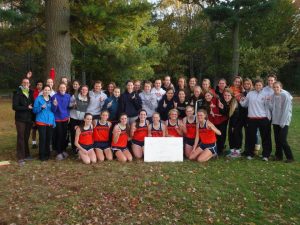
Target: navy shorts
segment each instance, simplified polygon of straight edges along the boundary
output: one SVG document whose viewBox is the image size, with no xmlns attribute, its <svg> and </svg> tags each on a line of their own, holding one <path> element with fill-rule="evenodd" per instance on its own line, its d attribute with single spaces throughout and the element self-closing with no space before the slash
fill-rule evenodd
<svg viewBox="0 0 300 225">
<path fill-rule="evenodd" d="M 216 143 L 208 144 L 199 143 L 199 147 L 203 150 L 208 149 L 212 152 L 213 155 L 217 154 L 217 148 Z"/>
<path fill-rule="evenodd" d="M 191 138 L 189 138 L 185 137 L 184 139 L 184 143 L 188 145 L 193 146 L 195 142 L 195 139 Z"/>
<path fill-rule="evenodd" d="M 89 150 L 94 149 L 94 145 L 93 144 L 91 145 L 84 145 L 80 144 L 81 147 L 88 151 Z"/>
<path fill-rule="evenodd" d="M 104 150 L 108 148 L 110 148 L 110 142 L 94 142 L 94 148 L 98 148 L 99 149 Z"/>
<path fill-rule="evenodd" d="M 141 147 L 144 147 L 144 141 L 142 141 L 132 140 L 132 144 L 135 144 Z"/>
<path fill-rule="evenodd" d="M 128 150 L 128 148 L 126 147 L 122 147 L 112 146 L 112 150 L 115 151 L 122 151 L 122 152 L 126 150 Z"/>
</svg>

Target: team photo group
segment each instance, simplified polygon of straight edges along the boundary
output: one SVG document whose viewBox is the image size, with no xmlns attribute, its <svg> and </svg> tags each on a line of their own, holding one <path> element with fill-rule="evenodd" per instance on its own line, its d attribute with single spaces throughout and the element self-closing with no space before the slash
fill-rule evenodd
<svg viewBox="0 0 300 225">
<path fill-rule="evenodd" d="M 130 80 L 125 83 L 123 87 L 117 87 L 113 81 L 106 85 L 99 81 L 95 81 L 92 87 L 81 85 L 78 80 L 70 81 L 63 76 L 58 85 L 54 88 L 54 80 L 50 78 L 45 81 L 32 82 L 30 76 L 23 79 L 20 85 L 14 93 L 12 106 L 15 113 L 15 121 L 17 133 L 17 158 L 20 165 L 24 165 L 26 161 L 32 159 L 29 148 L 29 140 L 31 135 L 33 148 L 38 147 L 39 151 L 39 159 L 43 161 L 50 159 L 51 151 L 56 152 L 56 160 L 63 160 L 71 154 L 76 155 L 86 164 L 95 163 L 115 159 L 122 162 L 127 162 L 136 159 L 143 159 L 145 137 L 183 137 L 183 154 L 186 159 L 201 162 L 207 161 L 218 156 L 233 158 L 246 157 L 249 161 L 256 156 L 261 144 L 261 161 L 275 160 L 289 162 L 294 162 L 293 154 L 287 140 L 289 127 L 292 115 L 292 96 L 288 91 L 284 90 L 282 84 L 272 72 L 264 79 L 257 79 L 253 80 L 237 76 L 231 81 L 222 78 L 216 81 L 214 87 L 209 79 L 198 80 L 194 77 L 187 79 L 183 76 L 172 82 L 171 77 L 167 76 L 150 81 Z M 272 148 L 272 131 L 275 139 L 275 154 L 271 158 Z M 69 153 L 65 150 L 71 145 Z M 38 132 L 38 141 L 35 139 Z M 121 94 L 121 88 L 125 90 Z"/>
</svg>

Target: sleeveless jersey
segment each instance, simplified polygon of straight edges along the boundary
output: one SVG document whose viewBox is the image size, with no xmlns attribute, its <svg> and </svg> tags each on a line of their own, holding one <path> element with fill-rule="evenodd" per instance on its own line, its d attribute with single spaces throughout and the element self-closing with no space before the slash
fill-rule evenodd
<svg viewBox="0 0 300 225">
<path fill-rule="evenodd" d="M 126 131 L 126 127 L 125 129 L 120 129 L 122 128 L 118 125 L 120 124 L 115 125 L 120 127 L 118 128 L 122 131 L 121 132 L 118 139 L 117 143 L 114 143 L 114 135 L 113 133 L 112 142 L 112 147 L 121 148 L 126 148 L 127 146 L 128 139 L 128 135 Z"/>
<path fill-rule="evenodd" d="M 163 134 L 162 125 L 160 121 L 160 125 L 158 129 L 155 129 L 152 122 L 151 126 L 151 133 L 152 137 L 163 137 Z"/>
<path fill-rule="evenodd" d="M 84 130 L 83 126 L 81 129 L 80 127 L 81 132 L 79 136 L 79 144 L 84 145 L 92 145 L 93 143 L 93 131 L 91 127 L 87 130 Z"/>
<path fill-rule="evenodd" d="M 168 121 L 167 127 L 168 133 L 168 135 L 174 137 L 181 137 L 178 133 L 175 127 L 178 126 L 178 119 L 175 125 L 171 125 L 169 119 Z"/>
<path fill-rule="evenodd" d="M 105 125 L 99 123 L 101 122 L 98 120 L 96 125 L 94 129 L 93 130 L 94 141 L 97 142 L 108 142 L 109 140 L 109 136 L 110 128 L 108 123 L 107 121 Z"/>
<path fill-rule="evenodd" d="M 185 137 L 191 139 L 195 139 L 196 135 L 196 117 L 194 117 L 194 121 L 191 123 L 190 124 L 187 118 L 186 123 L 186 133 Z"/>
<path fill-rule="evenodd" d="M 148 129 L 146 121 L 145 122 L 144 126 L 141 126 L 138 124 L 134 133 L 132 139 L 136 141 L 144 142 L 144 138 L 147 137 L 148 133 Z"/>
<path fill-rule="evenodd" d="M 211 144 L 215 143 L 217 139 L 216 138 L 215 132 L 213 130 L 209 129 L 207 129 L 207 122 L 206 120 L 203 127 L 202 128 L 199 123 L 199 127 L 199 139 L 202 144 Z"/>
</svg>

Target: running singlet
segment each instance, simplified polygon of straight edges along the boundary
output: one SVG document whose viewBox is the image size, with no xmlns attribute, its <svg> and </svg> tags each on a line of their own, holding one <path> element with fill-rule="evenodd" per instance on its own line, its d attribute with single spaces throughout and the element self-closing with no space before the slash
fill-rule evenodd
<svg viewBox="0 0 300 225">
<path fill-rule="evenodd" d="M 152 137 L 163 137 L 162 125 L 160 121 L 160 125 L 158 129 L 155 129 L 153 123 L 151 125 L 151 133 Z"/>
<path fill-rule="evenodd" d="M 126 131 L 126 127 L 125 129 L 120 129 L 122 128 L 118 125 L 120 124 L 115 125 L 118 126 L 121 131 L 121 132 L 118 139 L 117 143 L 114 143 L 114 135 L 113 133 L 112 142 L 112 147 L 119 148 L 126 148 L 127 146 L 128 139 L 128 135 Z"/>
<path fill-rule="evenodd" d="M 203 127 L 202 128 L 199 123 L 199 127 L 199 139 L 202 144 L 212 144 L 216 142 L 216 136 L 214 131 L 210 129 L 207 129 L 207 122 L 206 120 Z"/>
<path fill-rule="evenodd" d="M 87 130 L 84 130 L 84 128 L 80 128 L 81 132 L 79 136 L 79 141 L 78 141 L 80 145 L 92 145 L 93 143 L 93 131 L 91 127 Z"/>
<path fill-rule="evenodd" d="M 193 122 L 191 123 L 190 124 L 187 118 L 186 123 L 186 133 L 185 137 L 191 139 L 195 139 L 196 135 L 196 117 L 195 117 Z"/>
<path fill-rule="evenodd" d="M 138 126 L 137 126 L 132 138 L 133 140 L 137 141 L 144 142 L 144 138 L 147 137 L 148 133 L 148 129 L 146 121 L 145 122 L 144 126 L 140 126 L 138 123 Z"/>
<path fill-rule="evenodd" d="M 93 133 L 95 143 L 96 142 L 108 142 L 109 140 L 109 136 L 110 128 L 108 123 L 107 121 L 105 125 L 99 123 L 101 122 L 98 120 L 96 127 L 95 126 Z"/>
<path fill-rule="evenodd" d="M 177 131 L 175 127 L 177 126 L 178 128 L 178 119 L 175 125 L 171 125 L 169 119 L 168 121 L 167 129 L 168 131 L 168 135 L 174 137 L 181 137 Z"/>
</svg>

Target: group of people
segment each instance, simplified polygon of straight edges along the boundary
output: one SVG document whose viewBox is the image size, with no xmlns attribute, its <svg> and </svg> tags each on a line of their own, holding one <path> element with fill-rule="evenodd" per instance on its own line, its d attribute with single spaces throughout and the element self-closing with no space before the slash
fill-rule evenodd
<svg viewBox="0 0 300 225">
<path fill-rule="evenodd" d="M 126 82 L 126 90 L 121 95 L 121 90 L 113 81 L 108 84 L 106 90 L 102 90 L 102 81 L 95 81 L 91 91 L 87 85 L 82 85 L 75 79 L 71 84 L 66 77 L 61 78 L 58 87 L 54 90 L 54 81 L 49 78 L 44 85 L 43 81 L 37 81 L 34 89 L 30 89 L 30 78 L 23 78 L 22 83 L 13 95 L 13 103 L 17 132 L 17 158 L 22 166 L 30 156 L 28 142 L 32 130 L 33 145 L 36 145 L 36 129 L 39 133 L 39 160 L 46 160 L 50 159 L 50 149 L 57 152 L 56 160 L 62 160 L 68 157 L 66 150 L 68 143 L 71 143 L 73 153 L 78 155 L 83 162 L 88 164 L 115 158 L 120 161 L 125 162 L 143 158 L 145 137 L 183 137 L 184 143 L 184 154 L 187 159 L 203 162 L 226 152 L 226 156 L 234 158 L 244 155 L 250 160 L 254 157 L 259 133 L 262 141 L 262 160 L 268 161 L 272 152 L 271 125 L 273 126 L 276 147 L 275 160 L 283 160 L 283 152 L 287 162 L 292 162 L 294 158 L 290 147 L 287 141 L 288 129 L 292 115 L 292 96 L 283 89 L 275 74 L 268 74 L 267 79 L 267 84 L 264 88 L 264 80 L 256 79 L 253 84 L 251 79 L 238 76 L 234 77 L 232 84 L 228 84 L 225 78 L 220 79 L 214 90 L 209 79 L 203 79 L 200 85 L 194 76 L 188 80 L 182 76 L 178 78 L 177 85 L 172 84 L 170 76 L 166 76 L 162 79 L 155 79 L 153 84 L 149 81 L 130 80 Z M 229 150 L 227 151 L 225 143 L 228 135 Z M 244 152 L 241 151 L 244 138 Z"/>
</svg>

